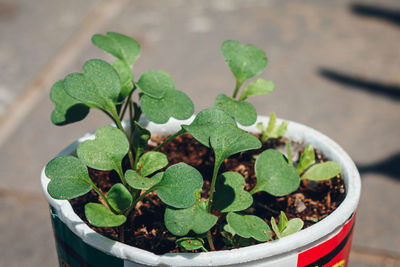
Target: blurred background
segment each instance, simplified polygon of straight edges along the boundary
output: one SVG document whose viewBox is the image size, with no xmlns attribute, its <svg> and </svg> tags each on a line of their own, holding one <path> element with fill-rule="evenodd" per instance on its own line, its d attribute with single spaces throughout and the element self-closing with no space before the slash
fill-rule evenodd
<svg viewBox="0 0 400 267">
<path fill-rule="evenodd" d="M 116 31 L 135 37 L 142 46 L 141 58 L 135 64 L 134 72 L 137 78 L 146 69 L 161 69 L 170 73 L 178 89 L 187 93 L 195 103 L 196 111 L 212 106 L 214 97 L 220 93 L 232 94 L 234 80 L 220 53 L 220 45 L 226 38 L 254 44 L 266 51 L 269 61 L 267 69 L 260 77 L 276 82 L 276 90 L 268 95 L 252 100 L 259 114 L 267 115 L 274 110 L 279 117 L 304 123 L 326 134 L 339 143 L 355 161 L 361 171 L 363 186 L 351 256 L 350 266 L 400 266 L 400 212 L 398 207 L 400 183 L 400 0 L 335 0 L 304 0 L 290 1 L 268 0 L 85 0 L 0 0 L 0 215 L 0 266 L 58 266 L 47 203 L 41 193 L 39 178 L 42 167 L 64 147 L 85 133 L 109 122 L 103 114 L 91 109 L 89 117 L 82 122 L 60 128 L 51 124 L 50 117 L 53 106 L 48 97 L 50 86 L 70 72 L 81 71 L 82 63 L 91 58 L 111 59 L 89 42 L 92 34 Z"/>
</svg>

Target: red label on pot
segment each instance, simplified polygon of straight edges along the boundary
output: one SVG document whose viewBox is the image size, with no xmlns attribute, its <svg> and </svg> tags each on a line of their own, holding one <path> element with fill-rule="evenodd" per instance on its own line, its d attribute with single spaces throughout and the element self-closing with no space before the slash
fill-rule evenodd
<svg viewBox="0 0 400 267">
<path fill-rule="evenodd" d="M 349 220 L 343 227 L 340 232 L 328 240 L 310 249 L 305 251 L 298 254 L 298 262 L 297 266 L 306 267 L 344 267 L 348 265 L 349 254 L 351 247 L 352 237 L 355 220 L 355 212 Z"/>
</svg>

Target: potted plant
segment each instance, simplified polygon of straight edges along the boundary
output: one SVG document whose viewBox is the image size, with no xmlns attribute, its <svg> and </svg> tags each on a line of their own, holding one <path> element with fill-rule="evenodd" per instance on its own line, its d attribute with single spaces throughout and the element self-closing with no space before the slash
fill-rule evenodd
<svg viewBox="0 0 400 267">
<path fill-rule="evenodd" d="M 83 266 L 296 266 L 346 266 L 360 191 L 360 179 L 354 164 L 346 153 L 334 142 L 320 133 L 297 123 L 277 120 L 273 112 L 269 118 L 258 116 L 253 105 L 245 100 L 249 97 L 258 96 L 274 91 L 274 83 L 260 78 L 243 86 L 245 82 L 261 73 L 267 65 L 267 58 L 264 52 L 254 45 L 243 45 L 236 41 L 225 41 L 222 45 L 222 55 L 237 81 L 232 97 L 220 94 L 216 97 L 213 107 L 203 110 L 194 116 L 193 103 L 186 94 L 176 89 L 171 77 L 164 71 L 150 70 L 145 72 L 135 81 L 131 69 L 140 52 L 140 45 L 133 38 L 117 33 L 95 34 L 91 40 L 96 46 L 118 58 L 111 64 L 99 59 L 88 60 L 83 67 L 83 73 L 72 73 L 53 85 L 50 96 L 55 105 L 51 118 L 55 125 L 64 125 L 84 119 L 92 107 L 103 111 L 114 123 L 100 128 L 69 146 L 45 166 L 41 180 L 44 193 L 49 202 L 60 265 Z"/>
</svg>

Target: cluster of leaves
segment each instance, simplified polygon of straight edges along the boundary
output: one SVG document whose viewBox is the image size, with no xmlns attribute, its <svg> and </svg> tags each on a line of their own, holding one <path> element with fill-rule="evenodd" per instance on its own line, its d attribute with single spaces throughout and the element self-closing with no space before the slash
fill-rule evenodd
<svg viewBox="0 0 400 267">
<path fill-rule="evenodd" d="M 96 46 L 117 58 L 112 64 L 96 59 L 87 61 L 83 67 L 83 73 L 74 73 L 55 83 L 51 90 L 51 98 L 55 105 L 51 121 L 57 125 L 65 125 L 84 119 L 91 108 L 99 109 L 112 119 L 116 126 L 103 126 L 96 131 L 94 139 L 82 142 L 77 149 L 77 156 L 61 156 L 50 161 L 46 167 L 46 175 L 51 179 L 48 188 L 49 195 L 57 199 L 72 199 L 94 190 L 102 199 L 101 203 L 88 203 L 85 207 L 85 215 L 90 224 L 100 227 L 114 227 L 123 225 L 132 214 L 138 202 L 154 191 L 166 205 L 164 221 L 168 231 L 180 238 L 176 241 L 179 246 L 188 250 L 207 250 L 203 238 L 207 239 L 209 249 L 215 250 L 211 231 L 219 220 L 222 226 L 219 231 L 230 245 L 235 247 L 271 240 L 272 231 L 265 220 L 247 212 L 253 203 L 253 195 L 262 190 L 276 197 L 292 193 L 299 187 L 301 179 L 319 180 L 328 179 L 340 174 L 340 166 L 335 162 L 316 163 L 314 149 L 310 146 L 306 147 L 297 166 L 293 165 L 289 143 L 286 156 L 276 150 L 268 149 L 259 154 L 255 162 L 256 186 L 249 192 L 245 190 L 245 178 L 238 172 L 219 172 L 224 161 L 239 152 L 261 148 L 263 142 L 270 138 L 280 138 L 286 130 L 287 121 L 276 127 L 275 113 L 271 114 L 267 129 L 262 131 L 262 140 L 238 127 L 238 123 L 245 126 L 255 124 L 257 116 L 254 106 L 245 100 L 249 97 L 265 94 L 274 91 L 274 83 L 260 78 L 247 84 L 238 98 L 238 93 L 245 82 L 261 73 L 267 65 L 267 57 L 262 50 L 253 45 L 243 45 L 236 41 L 225 41 L 222 46 L 222 55 L 237 81 L 232 98 L 223 94 L 217 95 L 213 107 L 201 111 L 190 124 L 186 125 L 153 150 L 147 146 L 151 133 L 137 122 L 143 113 L 150 121 L 161 124 L 166 123 L 170 118 L 187 119 L 193 114 L 193 103 L 187 95 L 177 90 L 171 77 L 165 71 L 153 70 L 145 71 L 136 82 L 131 70 L 140 52 L 140 46 L 133 38 L 117 33 L 108 33 L 104 35 L 94 35 L 92 41 Z M 193 167 L 181 162 L 164 169 L 168 164 L 167 156 L 158 150 L 176 136 L 186 132 L 190 133 L 199 142 L 214 151 L 215 159 L 209 192 L 202 195 L 204 177 Z M 115 184 L 106 193 L 97 187 L 88 174 L 88 167 L 98 170 L 116 171 L 121 181 Z M 271 225 L 277 239 L 302 229 L 301 219 L 288 220 L 283 212 L 277 225 L 272 217 Z M 131 127 L 125 132 L 121 122 L 128 110 Z M 129 160 L 129 166 L 124 168 L 122 162 L 126 156 Z"/>
</svg>

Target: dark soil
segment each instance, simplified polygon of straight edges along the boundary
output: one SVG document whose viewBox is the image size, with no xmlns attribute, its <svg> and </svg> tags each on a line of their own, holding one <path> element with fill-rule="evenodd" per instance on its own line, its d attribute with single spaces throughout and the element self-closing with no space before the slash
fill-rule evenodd
<svg viewBox="0 0 400 267">
<path fill-rule="evenodd" d="M 342 177 L 337 177 L 329 180 L 320 182 L 302 181 L 299 189 L 288 196 L 282 197 L 275 197 L 263 192 L 255 193 L 254 198 L 254 204 L 245 212 L 259 216 L 270 225 L 270 217 L 278 218 L 280 211 L 284 211 L 289 219 L 297 217 L 302 219 L 306 228 L 319 221 L 334 211 L 344 199 L 346 193 Z M 161 202 L 155 194 L 151 193 L 138 204 L 135 211 L 125 224 L 123 230 L 119 227 L 111 228 L 98 228 L 89 225 L 93 230 L 112 239 L 122 241 L 127 244 L 159 254 L 182 251 L 175 244 L 176 237 L 169 233 L 163 223 L 165 204 Z M 196 168 L 203 176 L 205 180 L 202 197 L 206 198 L 212 174 L 214 159 L 213 152 L 193 139 L 189 134 L 181 135 L 160 150 L 168 156 L 169 165 L 184 162 Z M 239 153 L 226 160 L 221 168 L 220 173 L 227 171 L 236 171 L 242 174 L 247 182 L 246 189 L 250 190 L 254 187 L 256 180 L 253 168 L 256 156 L 264 150 L 268 148 L 284 149 L 285 139 L 275 139 L 264 144 L 262 149 Z M 92 179 L 103 192 L 107 192 L 114 183 L 120 182 L 116 173 L 112 171 L 100 171 L 89 169 L 89 173 Z M 84 205 L 89 202 L 100 202 L 99 197 L 93 191 L 86 195 L 70 201 L 76 213 L 88 224 L 84 214 Z M 214 241 L 217 251 L 231 248 L 224 243 L 219 233 L 220 225 L 225 223 L 225 219 L 216 211 L 212 211 L 221 218 L 213 229 Z M 305 145 L 292 142 L 293 156 L 299 156 L 302 152 L 301 148 Z M 149 144 L 154 147 L 165 139 L 154 137 Z M 317 161 L 325 161 L 324 156 L 316 149 Z"/>
</svg>

